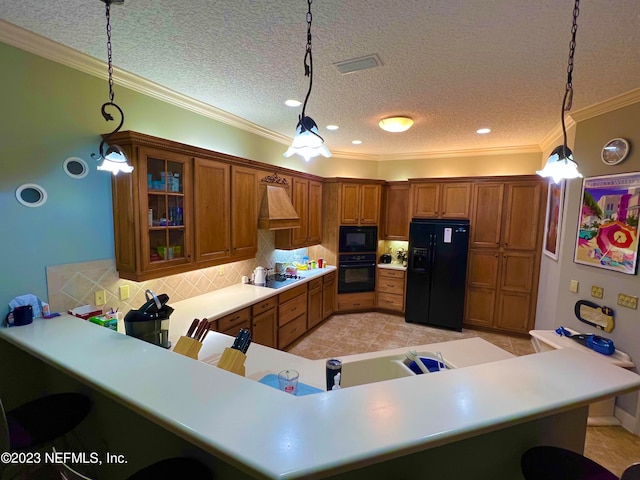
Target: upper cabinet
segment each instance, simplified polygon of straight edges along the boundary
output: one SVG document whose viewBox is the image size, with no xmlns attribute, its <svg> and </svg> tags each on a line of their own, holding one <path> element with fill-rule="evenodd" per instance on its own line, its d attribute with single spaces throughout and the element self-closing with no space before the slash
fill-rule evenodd
<svg viewBox="0 0 640 480">
<path fill-rule="evenodd" d="M 383 238 L 387 240 L 400 240 L 407 241 L 409 236 L 410 212 L 409 204 L 410 196 L 410 185 L 406 182 L 400 183 L 391 183 L 384 187 L 384 204 L 383 227 Z"/>
<path fill-rule="evenodd" d="M 285 229 L 276 231 L 275 247 L 279 249 L 294 249 L 319 244 L 322 238 L 322 183 L 293 176 L 291 183 L 291 200 L 294 207 L 300 218 L 300 228 Z"/>
<path fill-rule="evenodd" d="M 381 191 L 381 185 L 378 183 L 374 184 L 362 183 L 341 183 L 340 223 L 346 225 L 375 225 L 379 224 Z"/>
<path fill-rule="evenodd" d="M 418 181 L 411 184 L 411 216 L 421 218 L 438 218 L 461 219 L 469 218 L 470 214 L 472 182 L 458 182 Z"/>
</svg>

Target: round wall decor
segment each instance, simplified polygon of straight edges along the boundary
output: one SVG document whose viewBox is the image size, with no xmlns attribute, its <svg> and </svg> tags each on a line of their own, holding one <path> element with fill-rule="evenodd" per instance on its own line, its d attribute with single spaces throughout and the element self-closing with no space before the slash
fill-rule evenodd
<svg viewBox="0 0 640 480">
<path fill-rule="evenodd" d="M 76 179 L 80 179 L 86 177 L 89 171 L 87 163 L 81 158 L 77 157 L 68 157 L 63 163 L 63 169 L 66 174 L 70 177 Z"/>
<path fill-rule="evenodd" d="M 47 194 L 43 187 L 36 184 L 28 183 L 19 186 L 15 192 L 18 202 L 27 207 L 40 207 L 47 201 Z"/>
<path fill-rule="evenodd" d="M 601 154 L 601 158 L 604 163 L 608 165 L 615 165 L 620 163 L 627 158 L 630 150 L 630 144 L 625 138 L 614 138 L 606 143 L 603 148 Z"/>
</svg>

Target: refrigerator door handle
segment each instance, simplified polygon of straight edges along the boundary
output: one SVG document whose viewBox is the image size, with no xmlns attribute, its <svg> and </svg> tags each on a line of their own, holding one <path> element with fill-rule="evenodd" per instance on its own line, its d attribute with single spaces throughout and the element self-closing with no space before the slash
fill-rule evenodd
<svg viewBox="0 0 640 480">
<path fill-rule="evenodd" d="M 431 236 L 430 234 L 430 263 L 433 267 L 433 265 L 435 261 L 436 239 L 436 235 L 432 234 Z"/>
</svg>

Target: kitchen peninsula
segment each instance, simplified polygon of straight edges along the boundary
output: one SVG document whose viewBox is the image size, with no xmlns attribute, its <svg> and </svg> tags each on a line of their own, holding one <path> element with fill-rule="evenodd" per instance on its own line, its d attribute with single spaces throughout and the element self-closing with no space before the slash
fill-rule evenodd
<svg viewBox="0 0 640 480">
<path fill-rule="evenodd" d="M 66 315 L 48 320 L 39 319 L 29 326 L 0 329 L 3 355 L 36 357 L 32 362 L 15 361 L 13 371 L 30 379 L 48 369 L 55 370 L 45 388 L 52 390 L 60 387 L 59 376 L 77 380 L 79 388 L 109 400 L 114 406 L 105 409 L 105 400 L 96 401 L 99 417 L 109 424 L 93 434 L 128 457 L 132 465 L 116 468 L 108 478 L 124 478 L 145 449 L 143 442 L 163 447 L 165 435 L 174 434 L 177 439 L 164 455 L 194 454 L 210 465 L 219 479 L 270 478 L 398 478 L 398 472 L 427 472 L 435 478 L 519 478 L 519 457 L 524 450 L 536 444 L 553 444 L 581 451 L 584 441 L 588 405 L 594 401 L 640 389 L 640 376 L 582 353 L 566 349 L 515 358 L 477 338 L 425 346 L 430 350 L 438 350 L 457 368 L 442 373 L 411 377 L 296 397 L 255 381 L 265 373 L 275 373 L 283 367 L 300 369 L 302 382 L 322 388 L 325 362 L 309 360 L 256 344 L 248 349 L 247 379 L 212 366 L 221 347 L 231 345 L 232 337 L 211 331 L 198 361 Z M 174 337 L 182 334 L 180 304 L 176 304 Z M 33 362 L 44 364 L 33 372 L 21 371 Z M 484 350 L 490 355 L 482 363 L 473 358 Z M 115 424 L 124 423 L 120 438 L 114 438 Z M 149 429 L 155 427 L 153 437 L 138 433 Z M 210 303 L 213 317 L 219 307 Z M 128 411 L 122 418 L 114 412 Z M 267 291 L 264 287 L 242 286 Z M 183 316 L 192 318 L 185 308 Z"/>
</svg>

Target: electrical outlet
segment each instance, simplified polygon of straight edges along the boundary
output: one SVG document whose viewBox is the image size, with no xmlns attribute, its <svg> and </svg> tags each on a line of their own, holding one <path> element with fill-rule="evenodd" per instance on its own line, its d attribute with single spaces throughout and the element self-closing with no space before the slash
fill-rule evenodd
<svg viewBox="0 0 640 480">
<path fill-rule="evenodd" d="M 591 295 L 592 297 L 602 299 L 603 297 L 603 291 L 604 291 L 603 287 L 596 286 L 592 286 L 591 289 Z"/>
<path fill-rule="evenodd" d="M 579 282 L 576 280 L 571 280 L 570 285 L 570 291 L 574 293 L 576 293 L 578 292 Z"/>
<path fill-rule="evenodd" d="M 638 297 L 624 294 L 619 292 L 618 297 L 618 305 L 620 305 L 624 307 L 636 310 L 638 305 Z"/>
<path fill-rule="evenodd" d="M 130 296 L 130 289 L 129 285 L 121 285 L 119 288 L 120 298 L 121 300 L 125 300 L 129 298 Z"/>
<path fill-rule="evenodd" d="M 225 267 L 224 265 L 220 265 L 218 269 L 218 274 L 221 276 L 225 275 Z"/>
<path fill-rule="evenodd" d="M 95 305 L 98 306 L 104 305 L 106 302 L 106 291 L 104 290 L 100 290 L 95 292 Z"/>
</svg>

